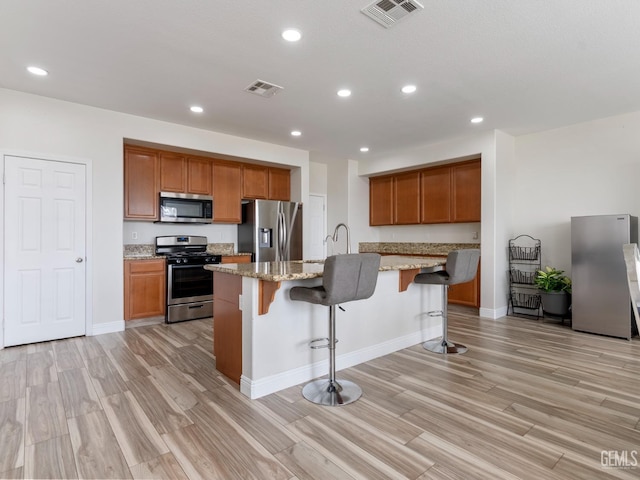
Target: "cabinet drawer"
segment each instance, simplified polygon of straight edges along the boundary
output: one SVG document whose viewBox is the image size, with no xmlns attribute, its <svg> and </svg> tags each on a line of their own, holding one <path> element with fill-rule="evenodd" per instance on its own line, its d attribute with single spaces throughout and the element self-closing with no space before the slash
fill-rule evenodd
<svg viewBox="0 0 640 480">
<path fill-rule="evenodd" d="M 163 273 L 165 269 L 165 259 L 154 259 L 152 260 L 127 260 L 129 268 L 128 272 L 131 274 L 162 273 Z"/>
<path fill-rule="evenodd" d="M 231 255 L 229 256 L 223 256 L 221 262 L 221 263 L 225 264 L 232 263 L 250 263 L 251 259 L 251 255 Z"/>
</svg>

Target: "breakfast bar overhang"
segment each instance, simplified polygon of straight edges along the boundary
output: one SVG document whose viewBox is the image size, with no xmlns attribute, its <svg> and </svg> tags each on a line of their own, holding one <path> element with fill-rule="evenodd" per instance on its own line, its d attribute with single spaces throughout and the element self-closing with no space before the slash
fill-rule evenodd
<svg viewBox="0 0 640 480">
<path fill-rule="evenodd" d="M 309 349 L 311 339 L 327 337 L 328 322 L 327 307 L 291 301 L 288 292 L 292 287 L 322 285 L 323 262 L 292 261 L 242 264 L 228 264 L 208 265 L 204 268 L 214 271 L 214 353 L 218 370 L 240 385 L 240 392 L 253 399 L 326 375 L 327 349 Z M 412 285 L 413 277 L 422 270 L 438 268 L 444 263 L 444 258 L 424 258 L 401 256 L 382 256 L 376 291 L 371 298 L 345 304 L 345 311 L 337 311 L 337 321 L 339 334 L 336 349 L 336 371 L 418 344 L 441 335 L 442 317 L 430 317 L 426 312 L 441 309 L 441 287 Z"/>
</svg>

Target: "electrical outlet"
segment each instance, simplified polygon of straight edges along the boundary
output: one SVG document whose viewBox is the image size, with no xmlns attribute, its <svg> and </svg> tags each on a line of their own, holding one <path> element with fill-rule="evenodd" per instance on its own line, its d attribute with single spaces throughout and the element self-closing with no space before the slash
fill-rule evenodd
<svg viewBox="0 0 640 480">
<path fill-rule="evenodd" d="M 476 231 L 474 231 L 472 235 L 472 237 L 475 241 L 476 240 L 480 237 L 478 237 L 478 232 Z"/>
<path fill-rule="evenodd" d="M 138 233 L 136 232 L 132 232 L 131 235 L 132 240 L 137 240 L 138 238 Z"/>
</svg>

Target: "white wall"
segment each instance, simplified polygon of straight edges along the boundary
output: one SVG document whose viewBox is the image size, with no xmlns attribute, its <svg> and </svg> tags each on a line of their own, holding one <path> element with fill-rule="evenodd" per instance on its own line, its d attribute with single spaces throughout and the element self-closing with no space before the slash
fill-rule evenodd
<svg viewBox="0 0 640 480">
<path fill-rule="evenodd" d="M 326 164 L 310 161 L 309 164 L 309 172 L 310 176 L 309 181 L 309 192 L 314 194 L 323 195 L 327 195 L 327 166 Z"/>
<path fill-rule="evenodd" d="M 627 213 L 640 216 L 640 112 L 636 112 L 515 138 L 515 183 L 517 187 L 512 197 L 514 211 L 512 230 L 514 234 L 526 233 L 541 239 L 543 265 L 549 264 L 570 272 L 571 268 L 570 237 L 570 217 L 574 216 Z"/>
<path fill-rule="evenodd" d="M 197 235 L 206 236 L 209 243 L 233 243 L 237 250 L 237 225 L 219 224 L 208 225 L 172 224 L 159 224 L 151 222 L 135 221 L 125 221 L 123 227 L 123 244 L 154 244 L 156 236 L 167 235 Z M 135 232 L 137 239 L 133 238 Z"/>
<path fill-rule="evenodd" d="M 32 156 L 44 155 L 90 159 L 93 167 L 93 212 L 93 229 L 92 234 L 94 258 L 88 259 L 93 265 L 93 276 L 87 280 L 93 285 L 93 324 L 121 322 L 123 318 L 123 142 L 124 138 L 276 163 L 293 168 L 292 196 L 305 202 L 309 192 L 309 155 L 306 151 L 133 116 L 4 89 L 0 89 L 0 150 L 5 153 L 20 153 Z"/>
</svg>

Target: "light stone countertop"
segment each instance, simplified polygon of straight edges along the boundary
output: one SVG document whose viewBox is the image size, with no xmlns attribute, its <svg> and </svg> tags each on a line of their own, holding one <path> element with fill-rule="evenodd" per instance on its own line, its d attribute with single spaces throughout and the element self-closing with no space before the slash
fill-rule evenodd
<svg viewBox="0 0 640 480">
<path fill-rule="evenodd" d="M 165 255 L 155 255 L 155 244 L 125 244 L 123 248 L 123 258 L 126 260 L 139 260 L 150 259 L 165 258 Z M 224 256 L 247 255 L 252 255 L 249 253 L 234 253 L 234 243 L 209 243 L 207 246 L 207 252 L 211 254 L 219 254 Z"/>
<path fill-rule="evenodd" d="M 359 245 L 359 252 L 364 253 L 369 252 L 385 254 L 406 255 L 446 255 L 453 250 L 466 249 L 480 249 L 480 243 L 428 243 L 406 242 L 361 242 Z"/>
<path fill-rule="evenodd" d="M 306 261 L 269 262 L 238 264 L 225 264 L 205 265 L 205 269 L 218 272 L 276 282 L 317 278 L 322 276 L 324 268 L 323 261 Z M 390 255 L 381 257 L 380 271 L 423 269 L 437 267 L 444 264 L 444 259 L 432 257 L 416 257 Z"/>
</svg>

